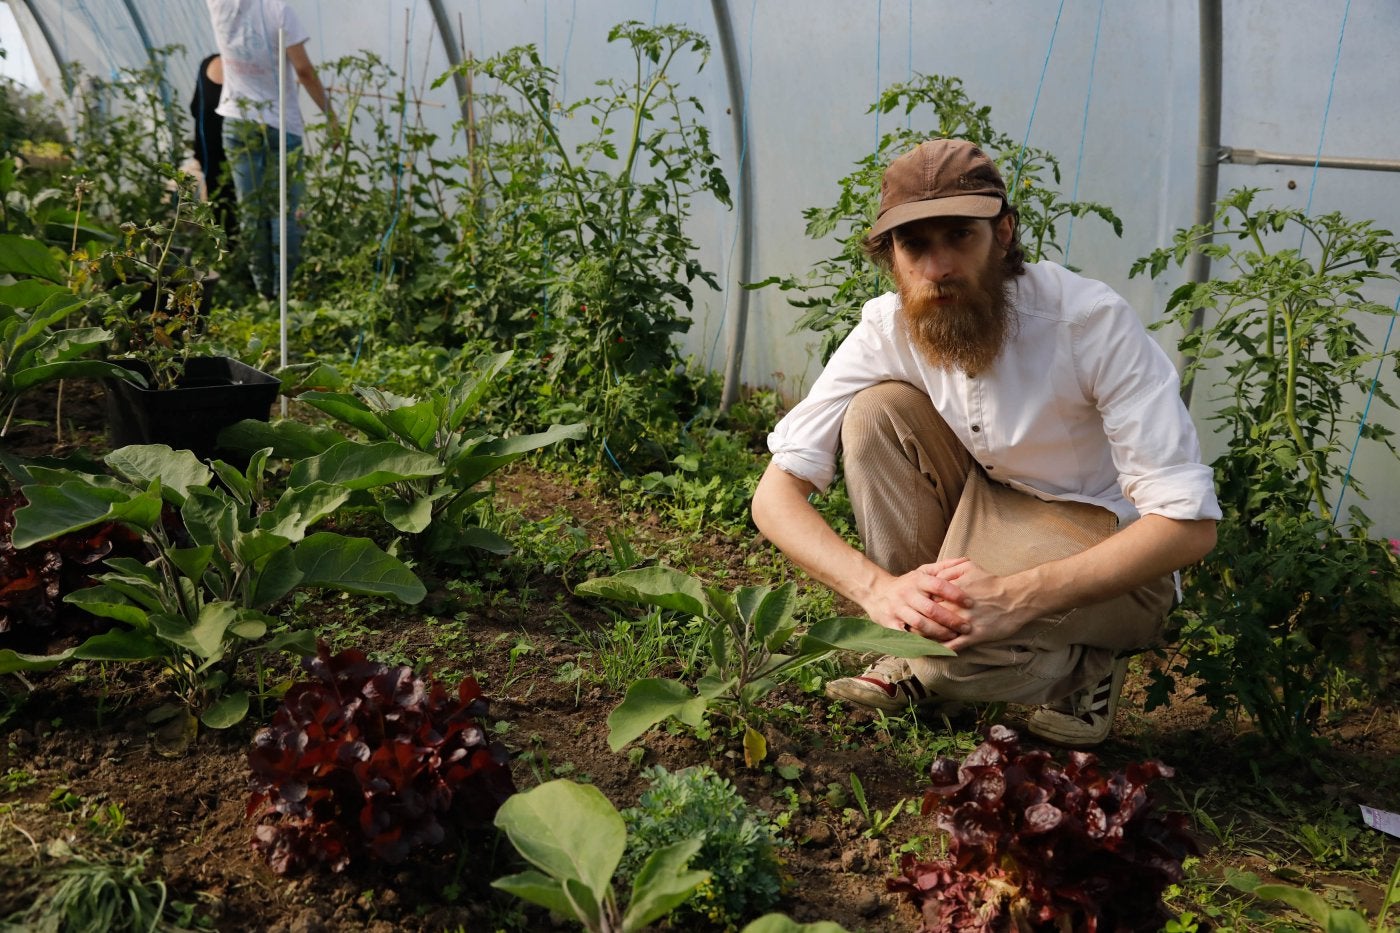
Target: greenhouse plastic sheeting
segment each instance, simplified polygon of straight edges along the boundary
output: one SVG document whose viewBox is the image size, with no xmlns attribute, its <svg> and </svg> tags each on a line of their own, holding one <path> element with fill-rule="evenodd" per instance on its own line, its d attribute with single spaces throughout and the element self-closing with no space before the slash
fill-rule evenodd
<svg viewBox="0 0 1400 933">
<path fill-rule="evenodd" d="M 1123 236 L 1088 217 L 1057 232 L 1073 246 L 1068 262 L 1120 290 L 1147 322 L 1157 319 L 1181 276 L 1129 277 L 1131 265 L 1192 221 L 1197 159 L 1199 28 L 1197 3 L 1001 0 L 956 4 L 909 0 L 444 0 L 439 4 L 462 52 L 482 58 L 528 42 L 560 76 L 560 96 L 574 100 L 631 62 L 605 41 L 609 27 L 626 20 L 682 23 L 710 37 L 715 52 L 702 72 L 677 72 L 680 89 L 703 104 L 714 147 L 733 186 L 741 164 L 752 172 L 754 201 L 747 211 L 700 203 L 689 224 L 703 267 L 714 272 L 724 288 L 700 291 L 685 349 L 718 370 L 725 364 L 725 334 L 743 294 L 738 282 L 743 242 L 753 248 L 749 281 L 802 273 L 833 252 L 832 243 L 806 237 L 803 209 L 834 204 L 839 180 L 903 114 L 870 112 L 878 91 L 918 73 L 959 76 L 972 100 L 989 107 L 998 130 L 1058 155 L 1064 174 L 1062 192 L 1111 206 L 1124 221 Z M 1224 5 L 1222 143 L 1277 152 L 1395 159 L 1394 127 L 1400 122 L 1399 4 L 1391 0 L 1232 0 Z M 202 0 L 10 0 L 49 94 L 66 94 L 60 60 L 78 63 L 83 74 L 110 78 L 114 71 L 144 64 L 146 46 L 183 45 L 169 61 L 170 84 L 182 105 L 212 37 Z M 459 114 L 452 82 L 430 86 L 447 69 L 447 54 L 428 0 L 290 0 L 312 36 L 307 51 L 320 63 L 368 48 L 422 92 L 425 118 L 446 145 L 461 145 L 451 129 Z M 1260 186 L 1277 205 L 1372 219 L 1383 229 L 1400 229 L 1400 173 L 1221 165 L 1219 190 Z M 742 381 L 801 392 L 817 370 L 816 340 L 791 336 L 798 313 L 775 288 L 752 291 Z M 1382 528 L 1400 529 L 1400 495 L 1372 497 Z M 722 60 L 715 11 L 726 10 L 734 35 L 733 61 Z M 726 81 L 726 63 L 739 75 L 737 89 Z M 1216 441 L 1203 429 L 1207 457 Z M 1384 337 L 1383 320 L 1373 330 L 1378 345 Z M 1388 304 L 1395 294 L 1370 296 Z"/>
</svg>

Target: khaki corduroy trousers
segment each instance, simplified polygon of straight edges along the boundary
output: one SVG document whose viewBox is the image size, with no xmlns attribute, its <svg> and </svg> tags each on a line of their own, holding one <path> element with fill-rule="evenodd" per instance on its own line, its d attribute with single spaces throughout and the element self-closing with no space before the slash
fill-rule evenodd
<svg viewBox="0 0 1400 933">
<path fill-rule="evenodd" d="M 1117 531 L 1116 514 L 1088 503 L 1042 500 L 990 480 L 922 392 L 903 382 L 885 382 L 862 391 L 853 398 L 842 426 L 843 466 L 859 532 L 867 557 L 896 576 L 935 560 L 966 556 L 990 573 L 1008 575 L 1085 550 Z M 1119 597 L 1033 620 L 1010 640 L 973 646 L 954 658 L 934 656 L 910 662 L 929 690 L 949 699 L 1037 704 L 1055 700 L 1099 681 L 1110 670 L 1114 657 L 1152 646 L 1160 637 L 1176 589 L 1171 574 Z"/>
</svg>

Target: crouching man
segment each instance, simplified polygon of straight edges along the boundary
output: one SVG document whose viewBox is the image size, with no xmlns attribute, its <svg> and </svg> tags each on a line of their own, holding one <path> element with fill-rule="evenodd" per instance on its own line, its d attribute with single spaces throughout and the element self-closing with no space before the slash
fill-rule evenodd
<svg viewBox="0 0 1400 933">
<path fill-rule="evenodd" d="M 752 515 L 760 531 L 809 574 L 857 604 L 879 625 L 916 632 L 957 652 L 905 661 L 886 657 L 860 675 L 827 683 L 828 696 L 887 711 L 944 701 L 998 701 L 1036 705 L 1027 729 L 1044 740 L 1070 747 L 1095 746 L 1109 735 L 1129 655 L 1157 641 L 1175 596 L 1174 571 L 1201 558 L 1214 547 L 1219 506 L 1171 363 L 1124 300 L 1107 286 L 1049 262 L 1025 263 L 1004 182 L 990 157 L 966 141 L 936 138 L 897 158 L 885 169 L 878 218 L 864 244 L 869 257 L 890 272 L 898 288 L 865 304 L 860 323 L 839 347 L 805 399 L 780 421 L 768 440 L 773 455 L 753 498 Z M 853 548 L 828 527 L 807 497 L 830 485 L 839 451 L 864 552 Z"/>
</svg>

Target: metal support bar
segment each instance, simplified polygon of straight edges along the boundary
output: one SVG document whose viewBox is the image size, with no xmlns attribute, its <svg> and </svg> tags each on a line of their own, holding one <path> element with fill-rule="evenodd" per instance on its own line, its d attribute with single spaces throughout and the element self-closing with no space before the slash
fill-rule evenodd
<svg viewBox="0 0 1400 933">
<path fill-rule="evenodd" d="M 438 33 L 442 39 L 447 58 L 453 70 L 453 81 L 464 127 L 470 127 L 471 123 L 469 107 L 470 93 L 466 78 L 459 68 L 463 61 L 461 51 L 442 0 L 429 0 Z"/>
<path fill-rule="evenodd" d="M 46 21 L 39 13 L 35 6 L 34 0 L 24 0 L 25 9 L 38 28 L 58 67 L 66 96 L 71 96 L 74 90 L 74 83 L 69 67 L 69 63 L 63 57 Z"/>
<path fill-rule="evenodd" d="M 735 283 L 751 281 L 752 257 L 752 239 L 750 227 L 752 212 L 752 177 L 746 152 L 743 78 L 738 59 L 732 24 L 725 0 L 711 0 L 722 57 L 724 61 L 737 151 L 739 155 L 736 209 L 736 245 L 739 255 L 739 270 L 727 285 L 733 291 Z M 750 293 L 740 283 L 737 288 L 737 307 L 731 320 L 726 353 L 725 375 L 720 406 L 722 412 L 728 410 L 737 399 L 741 385 L 742 360 L 745 346 Z"/>
<path fill-rule="evenodd" d="M 1193 225 L 1209 225 L 1213 222 L 1218 185 L 1218 170 L 1221 150 L 1220 143 L 1222 67 L 1222 17 L 1220 0 L 1199 0 L 1200 62 L 1197 167 L 1197 177 Z M 1198 283 L 1209 280 L 1211 259 L 1199 248 L 1188 257 L 1187 274 L 1189 282 Z M 1193 309 L 1187 330 L 1188 334 L 1198 331 L 1204 323 L 1204 308 Z M 1192 394 L 1192 384 L 1185 384 L 1181 392 L 1182 401 L 1189 407 Z M 1178 366 L 1183 372 L 1195 359 L 1188 354 L 1182 354 Z M 1204 246 L 1211 239 L 1207 237 L 1200 245 Z"/>
<path fill-rule="evenodd" d="M 1277 153 L 1263 150 L 1231 147 L 1223 147 L 1220 151 L 1220 162 L 1244 165 L 1272 164 L 1345 169 L 1353 169 L 1373 171 L 1400 171 L 1400 160 L 1353 157 L 1320 157 L 1312 155 Z"/>
</svg>

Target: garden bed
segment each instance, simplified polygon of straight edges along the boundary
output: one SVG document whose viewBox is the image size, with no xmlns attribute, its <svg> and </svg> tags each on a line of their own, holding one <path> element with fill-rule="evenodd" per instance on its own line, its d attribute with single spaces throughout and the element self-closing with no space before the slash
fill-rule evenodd
<svg viewBox="0 0 1400 933">
<path fill-rule="evenodd" d="M 497 475 L 496 511 L 533 525 L 531 542 L 572 541 L 557 560 L 526 548 L 506 562 L 484 562 L 463 578 L 428 578 L 429 596 L 414 608 L 342 594 L 299 598 L 287 609 L 296 623 L 324 634 L 336 648 L 356 647 L 385 662 L 427 665 L 452 686 L 463 673 L 475 674 L 490 699 L 489 719 L 513 756 L 512 771 L 521 790 L 554 776 L 593 783 L 618 807 L 633 805 L 646 785 L 644 766 L 710 764 L 780 823 L 789 887 L 779 908 L 801 921 L 833 920 L 853 931 L 913 930 L 916 914 L 884 889 L 900 851 L 939 852 L 936 830 L 911 806 L 884 826 L 884 816 L 903 801 L 918 804 L 927 783 L 920 770 L 939 753 L 963 757 L 988 723 L 969 717 L 949 724 L 854 711 L 786 683 L 766 701 L 769 754 L 763 767 L 745 767 L 740 740 L 717 728 L 711 738 L 654 729 L 627 754 L 608 750 L 606 718 L 621 698 L 589 676 L 604 660 L 581 642 L 613 624 L 609 606 L 571 594 L 588 561 L 579 541 L 603 553 L 608 529 L 624 528 L 637 552 L 731 586 L 767 579 L 779 558 L 752 531 L 739 539 L 677 533 L 657 520 L 557 476 L 519 465 Z M 163 878 L 171 899 L 189 905 L 190 922 L 227 931 L 548 929 L 543 913 L 487 886 L 520 866 L 505 840 L 482 838 L 393 866 L 355 864 L 343 874 L 275 875 L 249 845 L 247 749 L 253 732 L 272 715 L 269 706 L 228 731 L 203 730 L 187 751 L 170 758 L 147 715 L 166 700 L 154 666 L 81 664 L 27 677 L 31 690 L 11 676 L 0 687 L 0 919 L 28 903 L 23 884 L 69 851 L 126 860 L 145 852 L 146 878 Z M 1322 730 L 1332 743 L 1311 772 L 1274 770 L 1231 724 L 1212 724 L 1205 706 L 1181 695 L 1168 707 L 1143 713 L 1144 667 L 1167 662 L 1150 656 L 1135 663 L 1114 736 L 1099 753 L 1111 767 L 1154 756 L 1178 769 L 1164 802 L 1190 808 L 1205 855 L 1170 901 L 1175 912 L 1216 913 L 1221 928 L 1265 929 L 1277 922 L 1253 901 L 1222 891 L 1219 879 L 1232 868 L 1330 892 L 1333 901 L 1358 903 L 1374 914 L 1398 846 L 1358 824 L 1356 804 L 1400 810 L 1400 710 L 1395 703 L 1341 712 Z M 6 452 L 30 455 L 106 448 L 93 389 L 81 383 L 66 390 L 61 444 L 47 425 L 22 427 L 5 442 Z M 22 416 L 52 421 L 55 398 L 41 393 L 26 401 Z M 857 775 L 869 805 L 864 813 L 851 798 L 851 775 Z M 1000 720 L 1018 729 L 1026 711 L 1011 707 Z"/>
</svg>

